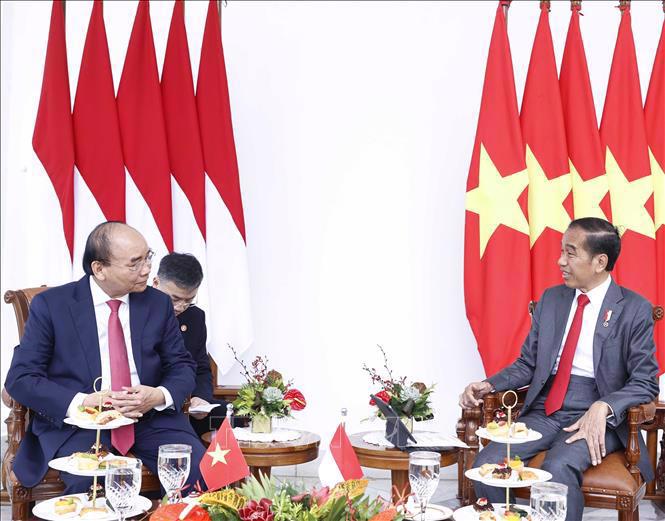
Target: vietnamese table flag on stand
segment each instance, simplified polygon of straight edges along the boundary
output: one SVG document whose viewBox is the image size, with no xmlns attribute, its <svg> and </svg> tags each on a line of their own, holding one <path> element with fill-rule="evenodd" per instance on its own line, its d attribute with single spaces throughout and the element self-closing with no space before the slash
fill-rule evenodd
<svg viewBox="0 0 665 521">
<path fill-rule="evenodd" d="M 665 304 L 665 21 L 664 19 L 644 109 L 652 179 L 654 188 L 654 210 L 656 237 L 657 261 L 657 280 L 658 286 L 655 303 L 659 308 L 661 318 Z M 665 371 L 665 316 L 655 322 L 655 334 L 657 349 L 657 357 L 661 374 Z M 665 12 L 665 2 L 662 8 Z"/>
<path fill-rule="evenodd" d="M 333 436 L 329 445 L 329 449 L 322 459 L 318 472 L 321 483 L 325 486 L 332 487 L 341 482 L 353 479 L 360 479 L 364 476 L 356 454 L 345 430 L 343 423 L 340 423 Z"/>
<path fill-rule="evenodd" d="M 604 155 L 600 140 L 594 102 L 580 27 L 580 3 L 572 2 L 571 7 L 572 11 L 560 71 L 560 90 L 565 123 L 570 172 L 572 177 L 574 218 L 595 217 L 611 220 L 610 198 L 607 177 L 605 173 Z"/>
<path fill-rule="evenodd" d="M 533 46 L 526 82 L 520 117 L 523 138 L 526 148 L 526 161 L 529 178 L 528 205 L 531 251 L 532 300 L 538 301 L 547 287 L 561 284 L 561 273 L 556 261 L 560 254 L 562 236 L 572 219 L 573 209 L 565 129 L 555 57 L 549 22 L 549 1 L 541 1 L 540 6 L 541 11 Z"/>
<path fill-rule="evenodd" d="M 530 301 L 530 260 L 529 225 L 526 216 L 526 205 L 528 178 L 519 120 L 511 57 L 504 12 L 509 2 L 501 1 L 498 6 L 489 50 L 476 136 L 467 183 L 465 237 L 465 266 L 464 279 L 466 312 L 478 346 L 486 374 L 491 375 L 514 361 L 531 325 L 527 307 Z"/>
<path fill-rule="evenodd" d="M 209 447 L 200 462 L 199 468 L 209 490 L 216 490 L 247 477 L 250 473 L 249 468 L 231 428 L 227 416 L 211 440 Z"/>
<path fill-rule="evenodd" d="M 73 257 L 74 239 L 74 144 L 71 111 L 71 103 L 67 61 L 63 0 L 53 0 L 52 9 L 42 88 L 32 141 L 33 149 L 41 162 L 53 185 L 61 207 L 64 235 L 71 261 Z"/>
<path fill-rule="evenodd" d="M 606 154 L 605 161 L 610 191 L 612 221 L 622 235 L 621 253 L 612 275 L 616 282 L 640 294 L 652 303 L 656 304 L 656 252 L 654 218 L 654 188 L 649 161 L 644 115 L 635 49 L 631 26 L 630 2 L 621 1 L 621 19 L 609 77 L 600 131 L 601 138 Z"/>
</svg>

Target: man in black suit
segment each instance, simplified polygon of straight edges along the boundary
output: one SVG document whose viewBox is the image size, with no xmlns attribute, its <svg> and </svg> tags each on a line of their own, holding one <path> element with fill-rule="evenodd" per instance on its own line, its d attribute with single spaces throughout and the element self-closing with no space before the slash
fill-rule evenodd
<svg viewBox="0 0 665 521">
<path fill-rule="evenodd" d="M 157 275 L 153 280 L 153 287 L 167 294 L 171 299 L 185 345 L 196 364 L 196 385 L 191 398 L 190 409 L 215 404 L 219 404 L 209 413 L 190 413 L 191 424 L 199 436 L 207 432 L 218 428 L 226 414 L 226 402 L 213 399 L 212 376 L 208 354 L 206 349 L 207 333 L 204 311 L 195 306 L 197 295 L 203 276 L 201 264 L 193 255 L 174 252 L 162 258 Z"/>
</svg>

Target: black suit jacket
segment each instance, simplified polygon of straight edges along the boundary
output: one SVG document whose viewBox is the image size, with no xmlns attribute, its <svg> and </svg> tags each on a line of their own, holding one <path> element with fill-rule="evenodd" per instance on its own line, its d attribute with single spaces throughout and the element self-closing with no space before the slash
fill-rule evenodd
<svg viewBox="0 0 665 521">
<path fill-rule="evenodd" d="M 205 312 L 198 307 L 192 306 L 177 316 L 182 336 L 184 340 L 185 346 L 196 363 L 196 385 L 192 395 L 199 397 L 211 403 L 217 403 L 213 398 L 212 379 L 212 374 L 208 354 L 206 349 L 207 333 L 205 318 Z"/>
</svg>

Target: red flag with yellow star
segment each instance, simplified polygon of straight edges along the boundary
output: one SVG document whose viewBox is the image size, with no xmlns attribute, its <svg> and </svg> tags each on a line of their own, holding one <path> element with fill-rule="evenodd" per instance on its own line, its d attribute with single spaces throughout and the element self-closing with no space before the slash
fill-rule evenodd
<svg viewBox="0 0 665 521">
<path fill-rule="evenodd" d="M 530 272 L 529 226 L 526 216 L 526 192 L 528 181 L 515 90 L 511 55 L 504 11 L 510 2 L 503 0 L 498 6 L 489 49 L 476 136 L 467 183 L 465 237 L 465 267 L 464 278 L 466 313 L 478 345 L 486 374 L 492 374 L 515 361 L 529 328 Z"/>
<path fill-rule="evenodd" d="M 618 283 L 642 295 L 652 303 L 656 303 L 656 252 L 654 218 L 654 187 L 650 168 L 645 125 L 635 48 L 631 26 L 630 2 L 621 1 L 621 19 L 608 84 L 600 131 L 601 138 L 605 151 L 605 165 L 609 183 L 612 218 L 613 224 L 618 227 L 622 237 L 621 253 L 612 275 Z"/>
<path fill-rule="evenodd" d="M 607 176 L 605 174 L 604 156 L 599 134 L 596 113 L 580 26 L 580 3 L 571 3 L 572 12 L 561 65 L 560 78 L 560 90 L 563 109 L 573 193 L 574 218 L 595 217 L 611 220 L 610 200 Z"/>
<path fill-rule="evenodd" d="M 657 261 L 657 278 L 658 284 L 656 305 L 660 306 L 660 314 L 665 304 L 665 20 L 664 20 L 659 43 L 655 58 L 644 110 L 650 159 L 651 172 L 654 188 L 654 210 L 656 237 Z M 665 371 L 665 317 L 656 322 L 655 333 L 657 348 L 657 356 L 661 373 Z"/>
<path fill-rule="evenodd" d="M 566 138 L 554 50 L 549 22 L 549 1 L 541 1 L 540 6 L 541 12 L 532 50 L 523 99 L 520 119 L 523 139 L 526 147 L 526 161 L 529 180 L 528 202 L 531 254 L 532 300 L 539 300 L 544 290 L 562 282 L 561 273 L 556 262 L 560 253 L 562 236 L 572 219 L 573 210 Z"/>
<path fill-rule="evenodd" d="M 225 418 L 222 424 L 211 440 L 210 444 L 200 463 L 200 470 L 209 490 L 216 490 L 247 477 L 250 473 L 246 461 L 230 426 L 228 418 Z"/>
</svg>

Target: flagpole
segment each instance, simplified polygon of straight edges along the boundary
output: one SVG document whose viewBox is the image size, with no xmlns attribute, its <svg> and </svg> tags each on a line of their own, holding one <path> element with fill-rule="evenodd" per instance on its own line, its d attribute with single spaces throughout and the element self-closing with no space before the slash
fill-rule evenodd
<svg viewBox="0 0 665 521">
<path fill-rule="evenodd" d="M 341 424 L 344 429 L 345 427 L 345 425 L 347 413 L 348 412 L 346 408 L 342 408 L 341 411 Z"/>
</svg>

